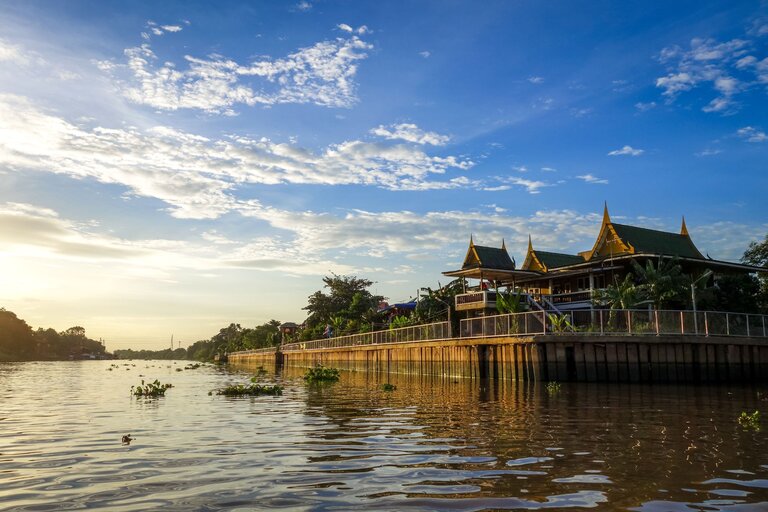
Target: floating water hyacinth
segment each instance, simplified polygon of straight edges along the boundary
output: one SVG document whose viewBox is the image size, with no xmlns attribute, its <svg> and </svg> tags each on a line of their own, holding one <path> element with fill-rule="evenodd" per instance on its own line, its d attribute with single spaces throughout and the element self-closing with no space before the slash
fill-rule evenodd
<svg viewBox="0 0 768 512">
<path fill-rule="evenodd" d="M 216 395 L 231 396 L 260 396 L 264 395 L 275 396 L 282 395 L 283 390 L 282 386 L 276 385 L 271 386 L 267 385 L 253 384 L 247 385 L 239 384 L 235 384 L 216 391 Z"/>
<path fill-rule="evenodd" d="M 171 383 L 161 384 L 159 380 L 146 384 L 143 379 L 140 386 L 132 386 L 131 389 L 132 394 L 138 397 L 156 398 L 165 395 L 166 390 L 173 387 Z"/>
<path fill-rule="evenodd" d="M 335 382 L 339 380 L 340 376 L 340 371 L 335 368 L 330 368 L 319 365 L 313 368 L 308 369 L 303 378 L 308 382 Z"/>
</svg>

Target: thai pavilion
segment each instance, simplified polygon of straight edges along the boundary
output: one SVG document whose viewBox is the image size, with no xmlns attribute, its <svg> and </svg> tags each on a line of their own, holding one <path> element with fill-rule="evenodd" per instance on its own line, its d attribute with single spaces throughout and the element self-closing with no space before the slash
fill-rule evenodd
<svg viewBox="0 0 768 512">
<path fill-rule="evenodd" d="M 480 285 L 474 288 L 467 288 L 456 297 L 456 310 L 478 315 L 496 313 L 496 289 L 506 287 L 523 292 L 532 307 L 545 310 L 562 311 L 593 308 L 592 291 L 624 278 L 631 269 L 633 260 L 642 266 L 649 260 L 676 258 L 685 274 L 700 275 L 707 271 L 717 274 L 766 272 L 765 268 L 717 260 L 702 255 L 693 242 L 683 219 L 679 234 L 611 222 L 606 204 L 599 233 L 591 249 L 575 255 L 534 249 L 530 236 L 526 256 L 520 268 L 516 268 L 516 262 L 509 256 L 504 241 L 500 248 L 475 245 L 472 237 L 461 269 L 442 273 L 446 276 L 480 280 Z"/>
</svg>

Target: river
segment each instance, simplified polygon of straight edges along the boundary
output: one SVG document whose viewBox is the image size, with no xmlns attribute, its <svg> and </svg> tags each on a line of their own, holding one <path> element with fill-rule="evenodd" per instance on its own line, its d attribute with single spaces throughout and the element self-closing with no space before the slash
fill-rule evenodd
<svg viewBox="0 0 768 512">
<path fill-rule="evenodd" d="M 299 369 L 269 372 L 262 380 L 284 385 L 282 397 L 231 398 L 208 393 L 230 383 L 246 383 L 256 369 L 208 365 L 184 370 L 189 361 L 84 361 L 76 362 L 0 363 L 0 510 L 37 510 L 105 509 L 110 511 L 179 510 L 502 510 L 569 509 L 667 511 L 768 511 L 768 389 L 764 386 L 684 386 L 563 383 L 558 391 L 548 391 L 544 384 L 490 383 L 429 377 L 344 373 L 337 384 L 307 386 Z M 174 384 L 161 399 L 134 398 L 129 389 L 143 380 Z M 742 411 L 763 413 L 762 430 L 740 426 L 737 420 Z M 396 385 L 395 391 L 382 391 L 384 381 Z M 134 440 L 128 445 L 121 441 L 129 433 Z"/>
</svg>

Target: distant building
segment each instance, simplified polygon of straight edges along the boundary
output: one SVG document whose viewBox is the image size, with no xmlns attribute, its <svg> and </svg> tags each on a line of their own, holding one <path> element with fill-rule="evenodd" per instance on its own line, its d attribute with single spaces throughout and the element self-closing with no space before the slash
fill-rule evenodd
<svg viewBox="0 0 768 512">
<path fill-rule="evenodd" d="M 642 265 L 649 260 L 676 258 L 685 274 L 700 275 L 708 270 L 715 274 L 722 274 L 767 272 L 767 268 L 716 260 L 702 254 L 692 241 L 683 218 L 679 234 L 611 222 L 606 205 L 599 234 L 590 250 L 574 254 L 535 250 L 530 236 L 525 260 L 519 269 L 507 252 L 504 241 L 500 249 L 475 245 L 472 238 L 461 269 L 442 273 L 447 276 L 480 280 L 479 286 L 469 288 L 456 297 L 456 309 L 481 314 L 492 314 L 497 306 L 495 288 L 505 286 L 524 292 L 533 308 L 545 310 L 560 311 L 592 308 L 592 292 L 620 280 L 631 270 L 633 260 Z"/>
</svg>

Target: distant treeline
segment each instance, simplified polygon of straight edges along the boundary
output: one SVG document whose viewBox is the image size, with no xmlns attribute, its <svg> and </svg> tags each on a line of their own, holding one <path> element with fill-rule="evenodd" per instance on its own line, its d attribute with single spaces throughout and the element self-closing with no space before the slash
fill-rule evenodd
<svg viewBox="0 0 768 512">
<path fill-rule="evenodd" d="M 280 344 L 279 326 L 280 322 L 276 320 L 271 320 L 267 323 L 251 328 L 245 328 L 238 324 L 233 323 L 222 329 L 210 339 L 198 341 L 186 348 L 181 348 L 173 350 L 167 349 L 155 351 L 149 350 L 116 350 L 114 353 L 116 358 L 123 359 L 183 359 L 203 361 L 212 361 L 216 355 L 237 351 L 275 346 Z"/>
<path fill-rule="evenodd" d="M 60 360 L 77 359 L 95 357 L 101 358 L 108 357 L 104 345 L 100 342 L 86 337 L 84 328 L 77 326 L 71 327 L 63 332 L 58 332 L 51 328 L 34 330 L 23 320 L 18 317 L 12 312 L 0 307 L 0 361 Z"/>
</svg>

